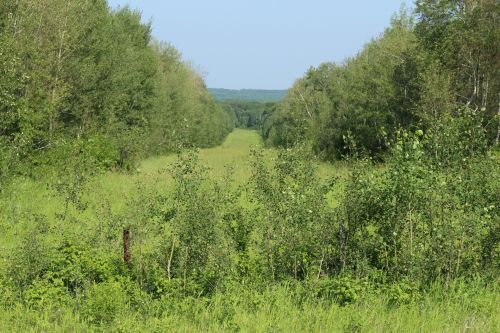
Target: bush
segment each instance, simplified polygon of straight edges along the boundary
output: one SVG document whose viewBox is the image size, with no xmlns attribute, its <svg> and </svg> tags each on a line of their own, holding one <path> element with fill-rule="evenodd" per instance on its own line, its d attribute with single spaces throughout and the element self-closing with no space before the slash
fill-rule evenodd
<svg viewBox="0 0 500 333">
<path fill-rule="evenodd" d="M 402 280 L 402 281 L 389 285 L 386 292 L 388 299 L 389 304 L 395 305 L 399 305 L 408 304 L 420 300 L 420 295 L 419 290 L 416 284 L 406 279 Z"/>
<path fill-rule="evenodd" d="M 109 324 L 113 322 L 116 317 L 122 314 L 127 308 L 127 299 L 126 294 L 119 282 L 112 281 L 92 285 L 85 290 L 84 302 L 82 306 L 82 312 L 87 319 L 91 322 L 101 324 Z"/>
<path fill-rule="evenodd" d="M 24 291 L 23 297 L 26 303 L 29 307 L 41 309 L 54 309 L 71 303 L 72 299 L 64 285 L 63 281 L 59 279 L 55 279 L 48 277 L 44 279 L 38 279 L 32 282 L 30 286 Z"/>
<path fill-rule="evenodd" d="M 359 301 L 365 293 L 367 293 L 370 287 L 367 280 L 354 278 L 346 275 L 347 276 L 342 276 L 320 280 L 316 286 L 317 290 L 317 295 L 321 298 L 333 300 L 342 306 Z"/>
</svg>

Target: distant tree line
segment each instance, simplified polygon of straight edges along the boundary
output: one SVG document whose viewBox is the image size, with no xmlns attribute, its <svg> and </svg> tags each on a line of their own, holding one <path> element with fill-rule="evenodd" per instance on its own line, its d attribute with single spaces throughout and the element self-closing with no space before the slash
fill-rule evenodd
<svg viewBox="0 0 500 333">
<path fill-rule="evenodd" d="M 0 4 L 0 175 L 15 172 L 26 172 L 36 165 L 45 165 L 54 161 L 64 161 L 65 157 L 85 153 L 95 166 L 107 169 L 131 166 L 134 158 L 171 151 L 180 146 L 210 146 L 220 143 L 233 126 L 230 116 L 221 110 L 208 92 L 203 80 L 190 65 L 183 61 L 179 52 L 173 46 L 152 40 L 150 24 L 142 24 L 140 13 L 125 7 L 113 11 L 105 0 L 86 0 L 69 2 L 61 0 L 2 0 Z"/>
<path fill-rule="evenodd" d="M 231 115 L 234 121 L 235 126 L 239 128 L 246 128 L 250 129 L 261 130 L 265 119 L 275 112 L 277 103 L 271 102 L 264 103 L 255 101 L 245 100 L 234 100 L 228 101 L 219 102 L 223 110 Z"/>
<path fill-rule="evenodd" d="M 231 101 L 240 100 L 253 101 L 265 103 L 270 102 L 278 102 L 283 99 L 287 92 L 286 90 L 274 90 L 252 89 L 244 89 L 238 90 L 230 89 L 212 88 L 208 88 L 209 92 L 213 95 L 216 100 L 221 101 Z"/>
<path fill-rule="evenodd" d="M 459 108 L 469 108 L 482 119 L 481 125 L 488 134 L 487 139 L 490 144 L 498 143 L 500 132 L 499 122 L 500 80 L 500 31 L 499 26 L 500 2 L 493 0 L 416 0 L 414 16 L 403 11 L 392 19 L 391 25 L 382 35 L 368 43 L 357 55 L 339 64 L 325 63 L 316 68 L 309 69 L 304 77 L 297 80 L 274 115 L 266 120 L 264 137 L 270 144 L 278 146 L 291 146 L 301 142 L 308 142 L 315 152 L 326 159 L 333 159 L 356 152 L 361 152 L 379 156 L 387 150 L 388 138 L 401 129 L 423 128 L 427 133 L 438 133 L 440 124 L 460 115 Z"/>
</svg>

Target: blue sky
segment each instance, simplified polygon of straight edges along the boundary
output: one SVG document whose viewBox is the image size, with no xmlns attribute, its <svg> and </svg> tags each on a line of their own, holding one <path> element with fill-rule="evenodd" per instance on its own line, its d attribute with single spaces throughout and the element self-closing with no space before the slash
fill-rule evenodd
<svg viewBox="0 0 500 333">
<path fill-rule="evenodd" d="M 311 66 L 316 66 L 323 62 L 330 61 L 339 62 L 348 57 L 356 54 L 366 42 L 380 34 L 389 24 L 391 16 L 398 11 L 403 3 L 412 4 L 410 0 L 206 0 L 170 0 L 164 1 L 142 0 L 108 0 L 113 8 L 128 4 L 133 8 L 141 10 L 145 21 L 153 20 L 153 34 L 156 39 L 171 43 L 181 51 L 185 60 L 191 61 L 203 76 L 209 87 L 237 89 L 246 88 L 275 89 L 286 89 Z"/>
</svg>

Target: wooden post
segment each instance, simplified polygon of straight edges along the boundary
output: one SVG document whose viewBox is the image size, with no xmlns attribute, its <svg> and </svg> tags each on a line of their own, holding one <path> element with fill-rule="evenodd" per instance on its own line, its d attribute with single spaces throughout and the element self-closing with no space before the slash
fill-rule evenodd
<svg viewBox="0 0 500 333">
<path fill-rule="evenodd" d="M 132 267 L 131 259 L 130 244 L 130 232 L 129 228 L 125 228 L 123 231 L 123 241 L 124 261 L 129 269 L 133 268 Z"/>
</svg>

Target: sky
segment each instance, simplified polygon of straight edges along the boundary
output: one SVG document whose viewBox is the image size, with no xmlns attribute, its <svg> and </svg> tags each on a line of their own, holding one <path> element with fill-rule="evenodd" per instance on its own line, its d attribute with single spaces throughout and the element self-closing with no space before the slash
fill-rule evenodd
<svg viewBox="0 0 500 333">
<path fill-rule="evenodd" d="M 392 15 L 400 10 L 402 4 L 411 5 L 410 0 L 165 0 L 108 0 L 112 8 L 127 5 L 142 12 L 144 22 L 152 20 L 153 38 L 173 44 L 182 54 L 184 59 L 193 63 L 210 88 L 247 89 L 287 89 L 312 66 L 317 66 L 324 62 L 340 62 L 346 58 L 355 55 L 371 38 L 379 36 L 389 24 Z"/>
</svg>

